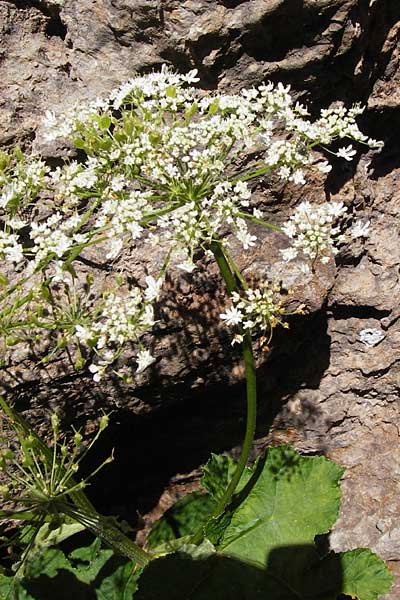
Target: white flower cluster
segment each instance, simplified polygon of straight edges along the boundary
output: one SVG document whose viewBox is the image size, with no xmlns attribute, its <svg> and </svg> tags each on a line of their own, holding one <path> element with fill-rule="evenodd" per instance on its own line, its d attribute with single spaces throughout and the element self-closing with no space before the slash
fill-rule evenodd
<svg viewBox="0 0 400 600">
<path fill-rule="evenodd" d="M 7 233 L 0 230 L 0 257 L 10 262 L 17 264 L 22 262 L 24 258 L 23 251 L 23 246 L 19 243 L 16 235 L 12 233 Z"/>
<path fill-rule="evenodd" d="M 35 198 L 38 190 L 42 184 L 49 169 L 41 159 L 33 158 L 28 162 L 17 163 L 17 165 L 4 175 L 0 174 L 0 211 L 13 213 L 22 200 L 25 206 L 30 201 Z"/>
<path fill-rule="evenodd" d="M 198 82 L 197 70 L 193 70 L 186 74 L 178 74 L 173 72 L 164 65 L 159 72 L 154 72 L 146 75 L 133 78 L 112 92 L 110 96 L 114 109 L 118 109 L 127 104 L 132 104 L 138 106 L 143 110 L 152 111 L 166 110 L 174 112 L 183 107 L 192 100 L 194 90 L 184 88 L 182 84 L 189 84 Z"/>
<path fill-rule="evenodd" d="M 143 227 L 141 223 L 146 213 L 151 213 L 152 208 L 150 204 L 151 192 L 132 191 L 126 197 L 123 193 L 118 196 L 115 192 L 114 197 L 107 200 L 102 204 L 95 222 L 95 226 L 101 228 L 106 228 L 109 241 L 109 250 L 105 258 L 111 259 L 115 258 L 121 250 L 124 244 L 126 238 L 133 240 L 138 239 L 141 235 L 143 231 Z"/>
<path fill-rule="evenodd" d="M 346 237 L 340 233 L 340 228 L 335 225 L 338 219 L 346 213 L 346 208 L 342 202 L 337 202 L 325 203 L 321 205 L 313 205 L 307 201 L 303 201 L 297 208 L 294 213 L 286 223 L 282 226 L 282 231 L 291 239 L 291 247 L 280 251 L 285 261 L 289 261 L 295 259 L 299 253 L 314 261 L 317 257 L 321 257 L 321 262 L 325 263 L 329 261 L 331 254 L 336 255 L 338 252 L 336 245 L 344 241 Z"/>
<path fill-rule="evenodd" d="M 189 271 L 194 269 L 193 256 L 197 248 L 205 244 L 210 244 L 218 235 L 225 224 L 229 224 L 245 249 L 254 244 L 255 237 L 248 232 L 247 222 L 238 216 L 242 208 L 247 207 L 251 193 L 245 181 L 234 184 L 228 181 L 223 181 L 215 186 L 211 195 L 184 205 L 172 212 L 158 218 L 157 223 L 159 230 L 158 235 L 151 236 L 150 241 L 154 244 L 158 244 L 162 240 L 170 243 L 177 254 L 183 255 L 186 259 L 183 263 L 184 270 Z"/>
<path fill-rule="evenodd" d="M 152 302 L 158 297 L 163 280 L 156 280 L 149 275 L 146 279 L 147 287 L 144 292 L 139 288 L 134 288 L 124 295 L 111 292 L 106 296 L 104 303 L 98 313 L 95 322 L 85 325 L 77 324 L 74 334 L 81 344 L 94 348 L 98 358 L 97 363 L 91 365 L 90 369 L 94 376 L 95 381 L 99 381 L 106 370 L 115 360 L 122 346 L 127 342 L 134 342 L 139 343 L 140 337 L 153 326 L 155 322 Z M 137 372 L 140 372 L 155 360 L 148 350 L 140 349 L 138 356 L 138 362 L 139 366 Z"/>
<path fill-rule="evenodd" d="M 107 233 L 110 246 L 106 256 L 110 259 L 117 257 L 127 241 L 139 238 L 148 224 L 152 227 L 150 241 L 158 244 L 161 240 L 169 242 L 173 254 L 183 259 L 181 265 L 186 271 L 194 268 L 193 257 L 197 249 L 206 247 L 228 225 L 246 250 L 255 243 L 256 237 L 248 231 L 244 210 L 250 193 L 245 184 L 231 182 L 230 173 L 234 172 L 246 149 L 255 148 L 263 154 L 261 164 L 266 170 L 274 169 L 282 179 L 300 185 L 305 183 L 307 169 L 314 168 L 327 174 L 332 166 L 314 153 L 316 143 L 328 143 L 347 136 L 375 147 L 380 144 L 362 135 L 354 119 L 363 111 L 358 106 L 348 110 L 342 107 L 322 111 L 320 119 L 313 123 L 308 118 L 308 112 L 301 104 L 293 102 L 289 86 L 266 84 L 232 95 L 216 94 L 204 95 L 190 85 L 198 81 L 196 70 L 181 76 L 164 67 L 160 71 L 134 78 L 112 92 L 108 100 L 95 102 L 73 110 L 62 117 L 63 136 L 67 129 L 82 132 L 89 122 L 94 127 L 107 114 L 114 127 L 112 135 L 100 127 L 97 156 L 92 153 L 86 165 L 70 164 L 55 170 L 49 178 L 57 198 L 62 199 L 65 211 L 78 206 L 80 201 L 96 191 L 99 195 L 98 208 L 95 212 L 95 226 Z M 337 155 L 350 161 L 355 151 L 350 146 L 339 149 Z M 121 118 L 113 116 L 112 109 L 121 111 Z"/>
<path fill-rule="evenodd" d="M 347 109 L 343 106 L 334 107 L 329 109 L 322 109 L 320 118 L 314 122 L 299 117 L 299 115 L 289 109 L 286 113 L 285 118 L 285 126 L 286 130 L 295 132 L 313 144 L 330 144 L 335 139 L 349 138 L 367 145 L 372 148 L 379 148 L 383 146 L 383 143 L 368 137 L 361 132 L 356 122 L 356 118 L 364 111 L 363 107 L 356 105 L 351 108 Z M 341 152 L 342 148 L 337 154 L 338 157 L 342 156 L 348 160 Z"/>
<path fill-rule="evenodd" d="M 282 320 L 285 315 L 293 313 L 288 313 L 282 303 L 282 298 L 279 294 L 280 290 L 280 286 L 271 286 L 269 282 L 264 282 L 258 289 L 246 289 L 243 296 L 236 292 L 232 292 L 232 307 L 227 309 L 225 313 L 220 314 L 220 318 L 230 327 L 239 327 L 246 331 L 250 331 L 256 329 L 264 333 L 269 333 L 268 340 L 262 339 L 268 342 L 271 338 L 273 329 L 278 325 L 287 326 Z M 241 342 L 243 338 L 241 334 L 237 334 L 234 338 L 233 343 Z M 301 306 L 294 312 L 301 312 L 302 308 Z"/>
<path fill-rule="evenodd" d="M 89 233 L 83 234 L 78 232 L 74 232 L 80 221 L 80 216 L 76 214 L 66 219 L 62 213 L 56 212 L 44 222 L 40 223 L 32 222 L 30 236 L 34 244 L 30 250 L 35 258 L 35 266 L 38 266 L 41 262 L 49 257 L 55 256 L 57 259 L 61 259 L 65 253 L 72 249 L 74 246 L 86 243 L 90 238 Z"/>
<path fill-rule="evenodd" d="M 206 251 L 230 230 L 246 250 L 257 242 L 253 231 L 248 228 L 248 221 L 260 222 L 262 215 L 250 208 L 251 189 L 247 182 L 274 170 L 282 180 L 303 185 L 311 168 L 328 174 L 332 166 L 315 152 L 315 146 L 346 138 L 377 148 L 382 144 L 360 133 L 355 120 L 363 109 L 337 107 L 322 111 L 319 119 L 312 122 L 306 109 L 292 99 L 289 86 L 269 83 L 234 94 L 208 94 L 192 87 L 198 80 L 196 70 L 181 76 L 164 67 L 159 72 L 136 77 L 121 86 L 106 99 L 77 105 L 57 117 L 50 111 L 45 117 L 46 139 L 72 136 L 77 147 L 87 153 L 85 162 L 69 161 L 51 171 L 37 156 L 28 161 L 18 158 L 0 171 L 0 214 L 5 224 L 0 239 L 0 257 L 21 267 L 24 256 L 30 259 L 31 273 L 46 270 L 55 286 L 63 282 L 68 286 L 73 272 L 72 259 L 88 245 L 106 244 L 106 259 L 115 259 L 126 245 L 144 236 L 152 244 L 164 243 L 168 259 L 177 259 L 181 268 L 189 272 L 194 269 L 196 253 L 200 250 Z M 116 356 L 115 350 L 131 339 L 139 343 L 140 335 L 155 323 L 151 303 L 157 296 L 158 283 L 154 279 L 143 292 L 133 291 L 124 299 L 113 292 L 104 300 L 100 313 L 93 313 L 94 323 L 83 322 L 76 326 L 75 338 L 95 349 L 99 361 L 90 368 L 98 379 Z M 336 222 L 346 211 L 340 202 L 318 207 L 304 201 L 283 228 L 292 245 L 281 253 L 288 261 L 298 256 L 326 261 L 344 239 Z M 267 285 L 234 300 L 234 305 L 222 318 L 245 329 L 274 326 L 282 308 L 274 299 Z M 44 210 L 32 211 L 28 218 L 13 208 L 20 203 L 28 213 L 32 200 L 43 190 Z M 137 356 L 139 372 L 154 360 L 148 350 L 141 348 Z M 354 237 L 366 236 L 369 223 L 356 223 L 349 233 Z M 334 154 L 351 161 L 356 151 L 347 143 Z M 22 248 L 24 236 L 16 234 L 24 224 L 30 227 L 28 248 Z"/>
<path fill-rule="evenodd" d="M 73 207 L 79 204 L 82 192 L 95 189 L 98 179 L 98 169 L 101 168 L 101 162 L 93 158 L 88 158 L 86 165 L 81 165 L 75 161 L 57 168 L 48 175 L 46 182 L 53 191 L 55 198 L 62 202 L 61 207 L 64 212 Z"/>
<path fill-rule="evenodd" d="M 53 111 L 46 111 L 43 125 L 45 129 L 44 138 L 47 141 L 52 141 L 58 138 L 67 138 L 79 130 L 83 126 L 96 126 L 96 119 L 100 111 L 108 112 L 109 107 L 109 103 L 107 99 L 102 99 L 98 98 L 92 101 L 82 101 L 78 102 L 62 113 L 57 114 Z"/>
</svg>

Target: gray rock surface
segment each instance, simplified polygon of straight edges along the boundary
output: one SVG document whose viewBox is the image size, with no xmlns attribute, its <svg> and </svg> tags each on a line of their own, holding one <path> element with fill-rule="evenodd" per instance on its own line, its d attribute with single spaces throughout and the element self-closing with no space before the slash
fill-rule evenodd
<svg viewBox="0 0 400 600">
<path fill-rule="evenodd" d="M 367 104 L 362 124 L 367 133 L 386 142 L 382 153 L 360 153 L 354 165 L 338 165 L 333 175 L 298 192 L 266 180 L 257 190 L 257 198 L 279 221 L 302 196 L 317 201 L 322 197 L 345 201 L 359 217 L 371 219 L 371 235 L 366 243 L 345 248 L 336 265 L 318 272 L 312 282 L 295 282 L 295 296 L 307 302 L 311 315 L 294 320 L 291 334 L 278 334 L 272 354 L 258 357 L 260 376 L 260 404 L 259 447 L 265 442 L 292 440 L 306 452 L 322 451 L 348 467 L 344 481 L 342 513 L 330 540 L 336 550 L 370 545 L 399 572 L 400 550 L 399 394 L 400 384 L 400 168 L 399 157 L 400 3 L 389 0 L 78 0 L 0 0 L 0 144 L 31 146 L 51 159 L 66 150 L 44 142 L 41 120 L 46 109 L 64 107 L 77 99 L 102 95 L 136 71 L 145 72 L 166 62 L 182 70 L 198 67 L 203 87 L 235 90 L 269 79 L 291 83 L 297 96 L 315 108 L 340 100 Z M 55 363 L 47 375 L 21 366 L 17 375 L 26 380 L 16 388 L 20 405 L 39 418 L 45 406 L 63 405 L 68 419 L 84 414 L 94 418 L 99 407 L 115 407 L 119 419 L 130 413 L 152 413 L 156 407 L 181 403 L 195 393 L 199 400 L 218 384 L 235 384 L 243 377 L 239 357 L 233 365 L 229 358 L 229 340 L 216 320 L 225 299 L 213 266 L 203 273 L 171 282 L 170 294 L 162 306 L 168 322 L 156 332 L 157 374 L 146 375 L 132 387 L 121 390 L 112 382 L 97 390 L 89 378 L 65 373 L 66 364 Z M 267 235 L 249 256 L 235 252 L 247 276 L 252 277 L 273 269 L 275 275 L 286 276 Z M 140 247 L 131 256 L 133 272 L 144 277 Z M 264 440 L 272 402 L 275 417 L 269 437 Z M 400 594 L 399 584 L 386 599 L 395 600 Z M 16 372 L 3 374 L 8 387 Z M 364 330 L 375 330 L 375 337 L 365 337 Z M 160 257 L 147 255 L 146 262 L 158 261 Z M 231 447 L 241 438 L 231 437 Z M 285 243 L 276 236 L 276 245 Z"/>
</svg>

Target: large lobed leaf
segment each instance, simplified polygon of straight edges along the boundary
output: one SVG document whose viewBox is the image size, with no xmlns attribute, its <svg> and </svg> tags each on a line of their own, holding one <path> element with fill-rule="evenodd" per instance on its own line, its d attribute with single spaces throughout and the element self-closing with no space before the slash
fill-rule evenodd
<svg viewBox="0 0 400 600">
<path fill-rule="evenodd" d="M 314 544 L 315 535 L 327 532 L 336 520 L 340 506 L 340 492 L 339 481 L 343 473 L 343 468 L 323 457 L 303 457 L 288 446 L 270 449 L 264 462 L 260 461 L 252 473 L 252 482 L 246 481 L 246 488 L 249 492 L 224 523 L 222 535 L 215 549 L 210 545 L 197 557 L 185 546 L 178 552 L 154 561 L 146 568 L 140 580 L 135 600 L 336 600 L 340 594 L 347 594 L 359 600 L 375 600 L 391 588 L 392 578 L 384 562 L 369 550 L 361 549 L 337 555 L 332 553 L 321 559 Z M 220 470 L 223 474 L 227 465 L 213 457 L 213 463 L 205 474 L 205 487 L 218 497 L 219 491 L 217 482 L 213 478 Z M 211 473 L 212 482 L 206 482 Z"/>
<path fill-rule="evenodd" d="M 220 550 L 224 554 L 265 568 L 270 552 L 277 547 L 312 544 L 316 535 L 326 533 L 337 519 L 340 506 L 340 492 L 339 481 L 344 471 L 340 466 L 324 457 L 302 457 L 288 445 L 269 449 L 264 465 L 254 486 L 240 506 L 236 509 L 220 543 Z"/>
</svg>

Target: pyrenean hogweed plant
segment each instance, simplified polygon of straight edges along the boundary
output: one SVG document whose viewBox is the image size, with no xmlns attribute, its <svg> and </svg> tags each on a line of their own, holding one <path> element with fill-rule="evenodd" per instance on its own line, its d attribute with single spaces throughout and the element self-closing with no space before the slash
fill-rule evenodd
<svg viewBox="0 0 400 600">
<path fill-rule="evenodd" d="M 56 353 L 67 352 L 78 370 L 86 366 L 97 383 L 111 371 L 126 378 L 126 370 L 118 369 L 118 359 L 127 343 L 136 347 L 137 374 L 156 361 L 144 341 L 155 324 L 154 303 L 160 298 L 166 273 L 172 266 L 191 274 L 206 253 L 215 259 L 232 303 L 219 317 L 232 332 L 232 343 L 242 347 L 247 385 L 247 426 L 240 458 L 223 492 L 219 494 L 210 518 L 216 521 L 230 504 L 243 476 L 254 434 L 256 417 L 256 382 L 252 343 L 256 339 L 267 348 L 275 326 L 286 325 L 286 315 L 304 311 L 303 305 L 289 312 L 277 281 L 262 280 L 250 286 L 235 263 L 226 234 L 230 232 L 246 251 L 257 244 L 255 225 L 280 232 L 287 239 L 287 247 L 280 251 L 284 262 L 295 261 L 299 275 L 308 278 L 318 262 L 331 262 L 344 242 L 368 234 L 369 221 L 343 227 L 347 209 L 343 202 L 312 204 L 305 198 L 281 227 L 274 223 L 252 203 L 252 186 L 266 174 L 275 173 L 282 181 L 303 187 L 310 172 L 329 173 L 331 155 L 350 161 L 357 152 L 348 141 L 378 149 L 382 144 L 362 134 L 355 121 L 364 109 L 357 105 L 349 109 L 339 106 L 325 110 L 313 121 L 305 107 L 291 98 L 289 87 L 268 83 L 230 95 L 206 93 L 194 86 L 198 81 L 196 70 L 181 76 L 164 67 L 160 72 L 133 78 L 103 99 L 74 106 L 63 114 L 46 113 L 45 126 L 47 140 L 67 139 L 77 148 L 76 158 L 51 169 L 40 156 L 26 156 L 17 150 L 0 154 L 0 209 L 1 213 L 0 254 L 2 261 L 0 319 L 5 364 L 16 345 L 27 342 L 40 349 L 43 363 Z M 21 511 L 33 515 L 40 523 L 63 518 L 75 520 L 100 533 L 107 528 L 83 494 L 84 483 L 75 483 L 80 438 L 77 432 L 71 455 L 64 441 L 57 441 L 58 425 L 53 418 L 53 450 L 48 454 L 11 411 L 22 451 L 21 460 L 8 450 L 1 460 L 15 464 L 9 474 L 18 493 L 13 499 Z M 141 286 L 131 286 L 128 269 L 121 266 L 114 285 L 100 293 L 93 289 L 94 274 L 87 273 L 85 281 L 77 272 L 82 260 L 88 265 L 95 248 L 110 262 L 122 258 L 132 243 L 165 248 L 165 258 L 160 270 L 148 273 Z M 142 567 L 151 557 L 139 549 L 125 553 Z M 189 539 L 199 545 L 207 535 L 202 526 Z M 43 339 L 50 340 L 44 351 Z M 118 548 L 109 535 L 108 542 Z"/>
</svg>

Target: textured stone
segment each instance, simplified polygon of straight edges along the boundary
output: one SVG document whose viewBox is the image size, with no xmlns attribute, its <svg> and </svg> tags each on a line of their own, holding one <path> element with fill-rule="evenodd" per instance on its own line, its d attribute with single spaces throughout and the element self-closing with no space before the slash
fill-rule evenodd
<svg viewBox="0 0 400 600">
<path fill-rule="evenodd" d="M 391 0 L 185 0 L 50 0 L 34 2 L 0 0 L 0 144 L 22 143 L 53 158 L 70 150 L 43 142 L 42 115 L 47 108 L 61 109 L 78 99 L 102 95 L 137 71 L 148 71 L 167 61 L 181 71 L 198 67 L 203 87 L 232 91 L 270 79 L 290 83 L 299 99 L 312 102 L 313 109 L 340 100 L 368 104 L 362 126 L 369 134 L 386 142 L 382 152 L 360 152 L 354 165 L 338 163 L 327 181 L 317 180 L 298 191 L 267 179 L 256 188 L 256 202 L 279 223 L 301 198 L 343 200 L 351 209 L 353 218 L 371 219 L 371 234 L 365 245 L 357 242 L 343 249 L 335 269 L 332 264 L 318 271 L 311 281 L 301 281 L 279 261 L 277 249 L 286 242 L 276 234 L 261 234 L 261 244 L 245 255 L 234 245 L 233 252 L 249 279 L 273 275 L 293 288 L 295 297 L 308 303 L 310 314 L 293 320 L 290 333 L 278 331 L 271 354 L 258 356 L 260 384 L 260 413 L 256 448 L 260 449 L 268 442 L 294 441 L 305 452 L 324 452 L 348 467 L 344 481 L 342 514 L 330 540 L 336 550 L 370 545 L 398 571 L 400 538 L 397 515 L 400 511 L 399 481 L 400 297 L 399 271 L 400 153 L 399 144 L 400 4 Z M 139 484 L 152 490 L 168 482 L 168 476 L 195 468 L 210 450 L 225 450 L 239 443 L 242 406 L 234 400 L 243 372 L 238 354 L 231 360 L 229 339 L 217 320 L 225 301 L 215 267 L 205 264 L 206 270 L 191 277 L 172 278 L 162 306 L 166 324 L 160 326 L 154 338 L 157 366 L 131 386 L 122 389 L 112 380 L 100 389 L 58 360 L 44 373 L 22 358 L 19 370 L 3 374 L 4 383 L 11 387 L 14 377 L 26 379 L 15 388 L 20 406 L 40 423 L 45 406 L 62 408 L 66 419 L 89 417 L 89 427 L 100 407 L 115 408 L 114 421 L 123 423 L 134 414 L 139 451 L 126 454 L 148 473 L 153 450 L 139 452 L 153 430 L 144 426 L 146 414 L 153 420 L 162 408 L 159 444 L 161 454 L 170 441 L 161 434 L 165 430 L 181 451 L 163 473 L 156 471 Z M 137 247 L 129 258 L 133 273 L 142 281 L 148 265 L 161 262 L 161 249 L 145 256 Z M 372 345 L 363 343 L 360 333 L 368 328 L 382 333 L 382 340 Z M 233 398 L 215 420 L 213 413 L 228 397 Z M 107 276 L 99 256 L 99 287 Z M 186 418 L 183 424 L 174 411 L 175 404 Z M 397 586 L 386 599 L 395 600 L 400 593 Z M 264 433 L 274 417 L 269 437 Z M 204 403 L 209 413 L 198 413 Z M 189 446 L 193 438 L 201 448 Z M 133 440 L 129 429 L 126 446 Z"/>
</svg>

